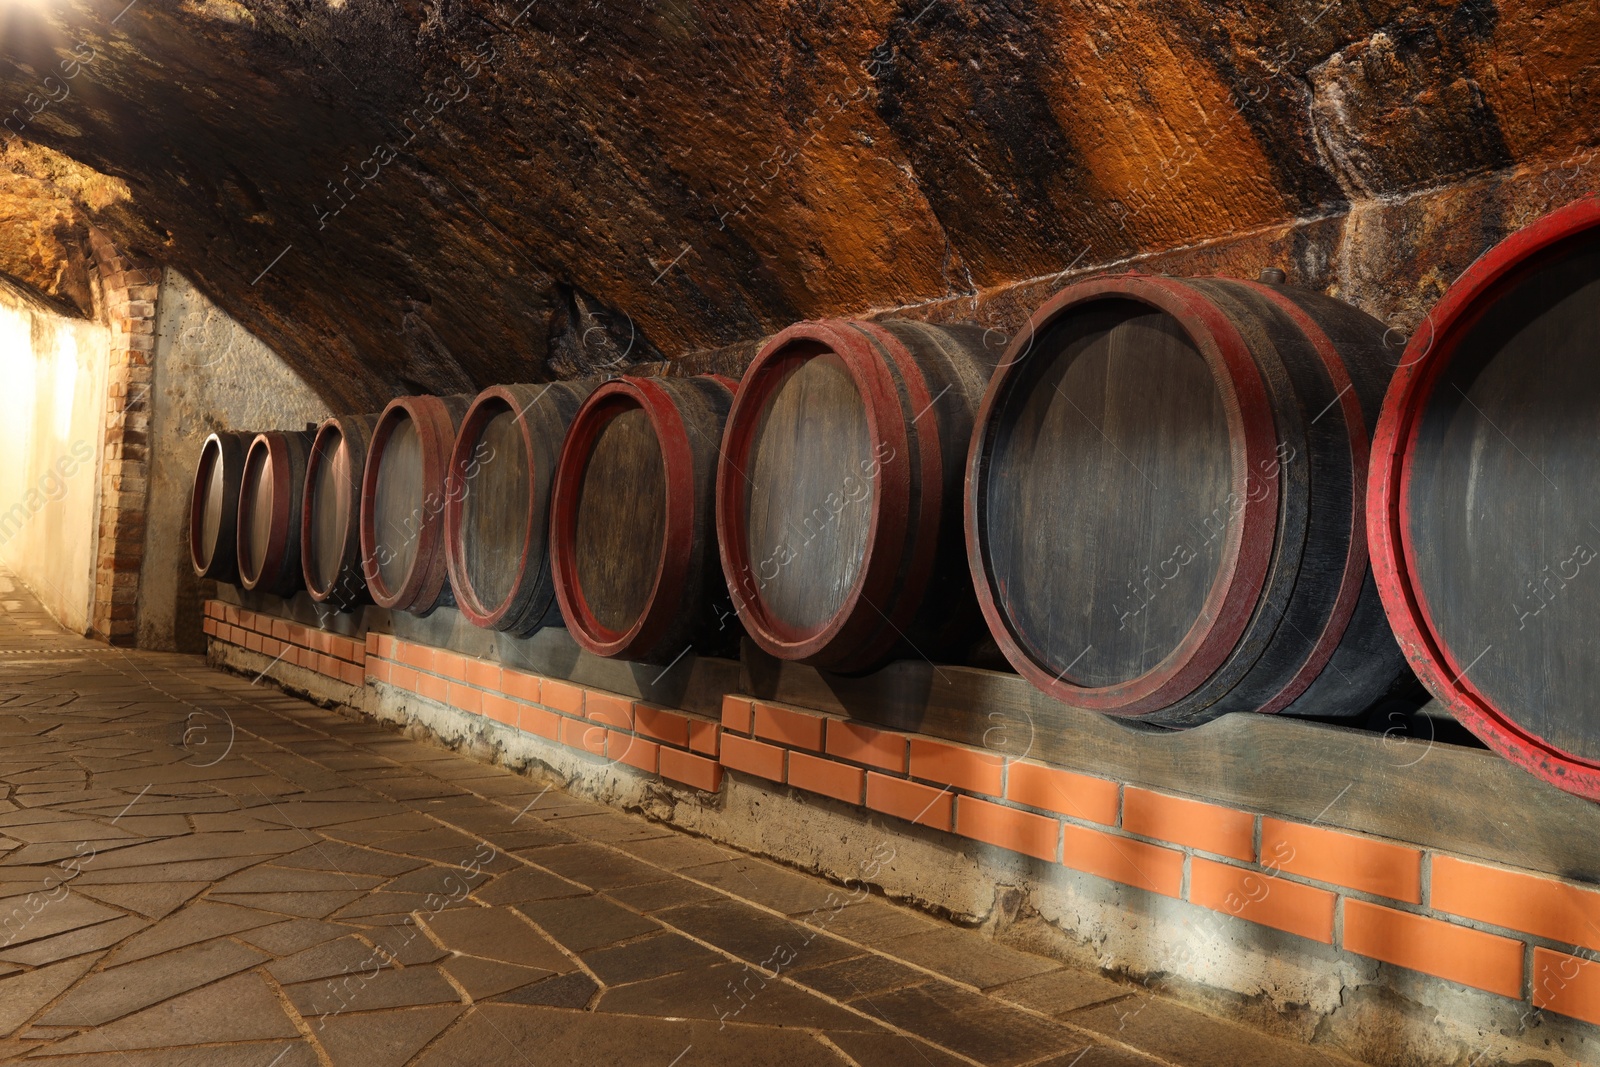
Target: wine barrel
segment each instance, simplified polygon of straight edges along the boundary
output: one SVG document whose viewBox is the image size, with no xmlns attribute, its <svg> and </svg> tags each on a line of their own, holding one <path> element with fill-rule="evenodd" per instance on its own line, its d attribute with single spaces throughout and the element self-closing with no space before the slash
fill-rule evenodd
<svg viewBox="0 0 1600 1067">
<path fill-rule="evenodd" d="M 597 387 L 575 415 L 557 460 L 551 503 L 550 553 L 557 600 L 567 626 L 577 644 L 596 655 L 659 663 L 673 663 L 691 647 L 724 652 L 737 645 L 738 618 L 719 602 L 727 600 L 715 553 L 713 497 L 719 444 L 732 397 L 733 381 L 716 375 L 688 378 L 619 378 Z"/>
<path fill-rule="evenodd" d="M 966 570 L 961 524 L 964 459 L 977 407 L 1000 350 L 985 348 L 985 329 L 971 326 L 938 327 L 909 322 L 816 321 L 792 325 L 766 344 L 741 380 L 725 431 L 717 488 L 717 528 L 724 579 L 750 639 L 772 655 L 840 672 L 863 672 L 897 654 L 956 660 L 983 628 Z"/>
<path fill-rule="evenodd" d="M 464 489 L 447 476 L 456 433 L 472 397 L 460 395 L 442 397 L 427 395 L 396 398 L 384 409 L 374 427 L 363 469 L 360 515 L 362 565 L 370 595 L 377 606 L 425 616 L 439 606 L 452 603 L 444 548 L 443 515 L 448 496 Z"/>
<path fill-rule="evenodd" d="M 313 600 L 346 612 L 369 599 L 362 563 L 359 528 L 361 479 L 377 415 L 343 415 L 330 417 L 319 426 L 308 456 L 301 511 L 301 556 L 304 585 Z"/>
<path fill-rule="evenodd" d="M 238 498 L 245 454 L 255 434 L 220 431 L 207 436 L 197 460 L 191 494 L 189 537 L 191 565 L 196 577 L 235 584 L 238 579 L 236 542 Z"/>
<path fill-rule="evenodd" d="M 288 597 L 301 586 L 301 508 L 307 459 L 312 439 L 312 433 L 270 431 L 257 434 L 247 450 L 241 478 L 237 515 L 237 566 L 241 584 L 246 588 Z"/>
<path fill-rule="evenodd" d="M 1021 675 L 1064 703 L 1172 728 L 1194 725 L 1234 710 L 1351 717 L 1410 679 L 1382 612 L 1369 567 L 1362 507 L 1370 435 L 1393 359 L 1386 357 L 1383 325 L 1344 303 L 1310 292 L 1255 282 L 1125 275 L 1072 285 L 1042 306 L 1008 349 L 983 401 L 969 453 L 966 510 L 969 562 L 981 605 L 997 642 Z"/>
<path fill-rule="evenodd" d="M 1600 720 L 1593 712 L 1600 676 L 1600 474 L 1594 445 L 1600 394 L 1600 198 L 1589 197 L 1549 215 L 1494 247 L 1458 279 L 1411 337 L 1386 398 L 1375 438 L 1368 511 L 1375 570 L 1392 625 L 1416 674 L 1452 715 L 1494 750 L 1563 790 L 1600 801 Z"/>
<path fill-rule="evenodd" d="M 555 463 L 566 431 L 579 407 L 595 387 L 593 382 L 559 382 L 541 385 L 495 385 L 480 393 L 464 416 L 451 460 L 451 472 L 466 490 L 446 497 L 445 528 L 448 570 L 458 608 L 475 626 L 527 635 L 556 615 L 547 547 L 550 490 Z"/>
</svg>

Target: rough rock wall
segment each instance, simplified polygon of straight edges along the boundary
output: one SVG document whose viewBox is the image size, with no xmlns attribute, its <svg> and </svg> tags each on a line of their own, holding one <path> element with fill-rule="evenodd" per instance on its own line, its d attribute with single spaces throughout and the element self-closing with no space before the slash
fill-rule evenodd
<svg viewBox="0 0 1600 1067">
<path fill-rule="evenodd" d="M 204 651 L 200 604 L 206 590 L 190 569 L 187 540 L 188 512 L 195 463 L 207 434 L 220 430 L 305 429 L 307 422 L 320 422 L 328 411 L 314 391 L 267 346 L 250 334 L 174 270 L 164 271 L 157 306 L 146 531 L 138 598 L 138 646 L 146 648 Z"/>
<path fill-rule="evenodd" d="M 798 0 L 783 3 L 615 2 L 192 0 L 184 5 L 66 0 L 5 8 L 0 94 L 15 133 L 127 184 L 129 201 L 82 209 L 122 244 L 171 264 L 282 355 L 336 407 L 365 411 L 398 390 L 448 391 L 747 343 L 798 318 L 943 302 L 1016 324 L 1016 283 L 1175 249 L 1215 248 L 1275 233 L 1309 285 L 1359 277 L 1380 306 L 1419 306 L 1435 248 L 1409 227 L 1422 226 L 1447 250 L 1464 243 L 1453 209 L 1492 236 L 1505 229 L 1470 199 L 1452 204 L 1428 192 L 1572 159 L 1597 143 L 1600 19 L 1592 2 L 1110 0 Z M 0 246 L 0 271 L 37 281 L 41 274 Z"/>
</svg>

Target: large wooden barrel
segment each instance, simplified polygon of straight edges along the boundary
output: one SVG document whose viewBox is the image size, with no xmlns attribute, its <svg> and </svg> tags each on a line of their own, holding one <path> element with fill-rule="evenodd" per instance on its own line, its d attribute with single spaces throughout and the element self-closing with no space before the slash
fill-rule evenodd
<svg viewBox="0 0 1600 1067">
<path fill-rule="evenodd" d="M 752 640 L 773 655 L 841 672 L 864 672 L 897 654 L 959 660 L 982 627 L 967 574 L 961 526 L 964 461 L 975 412 L 1000 349 L 986 349 L 983 328 L 898 322 L 817 321 L 793 325 L 768 342 L 742 378 L 726 428 L 717 492 L 717 526 L 724 576 L 741 620 Z"/>
<path fill-rule="evenodd" d="M 558 382 L 539 385 L 496 385 L 481 392 L 463 418 L 451 462 L 452 475 L 466 490 L 447 497 L 445 520 L 447 559 L 452 589 L 460 612 L 477 626 L 525 635 L 558 617 L 547 549 L 550 492 L 555 464 L 567 429 L 580 406 L 594 388 L 594 382 Z"/>
<path fill-rule="evenodd" d="M 346 612 L 369 599 L 362 561 L 359 532 L 361 480 L 377 415 L 341 415 L 328 418 L 318 428 L 308 457 L 301 514 L 302 569 L 305 586 L 313 600 Z"/>
<path fill-rule="evenodd" d="M 1091 280 L 1068 288 L 1046 303 L 1012 342 L 984 398 L 968 461 L 967 534 L 971 572 L 993 635 L 1018 671 L 1063 703 L 1171 727 L 1193 725 L 1235 710 L 1323 716 L 1355 716 L 1408 677 L 1370 577 L 1362 509 L 1370 436 L 1393 359 L 1385 353 L 1383 325 L 1344 303 L 1312 293 L 1255 282 L 1128 275 Z"/>
<path fill-rule="evenodd" d="M 440 605 L 452 603 L 444 544 L 444 512 L 448 496 L 464 489 L 447 476 L 456 433 L 472 396 L 422 396 L 397 397 L 383 410 L 374 428 L 362 477 L 360 532 L 363 569 L 371 597 L 378 606 L 425 616 Z"/>
<path fill-rule="evenodd" d="M 240 582 L 246 588 L 288 597 L 301 586 L 301 508 L 307 459 L 313 435 L 309 432 L 270 431 L 257 434 L 247 451 L 240 484 L 237 518 L 237 564 Z"/>
<path fill-rule="evenodd" d="M 1368 511 L 1374 563 L 1390 621 L 1418 677 L 1460 722 L 1498 752 L 1565 791 L 1600 800 L 1600 718 L 1593 710 L 1600 683 L 1600 461 L 1596 445 L 1600 406 L 1600 199 L 1589 197 L 1548 216 L 1500 243 L 1461 276 L 1411 337 L 1386 398 L 1375 441 Z"/>
<path fill-rule="evenodd" d="M 719 445 L 732 397 L 733 381 L 717 375 L 686 378 L 619 378 L 596 388 L 574 417 L 558 458 L 551 500 L 550 561 L 560 610 L 576 643 L 596 655 L 659 663 L 673 663 L 692 647 L 708 652 L 735 648 L 739 633 L 737 618 L 729 607 L 716 556 L 713 497 Z"/>
<path fill-rule="evenodd" d="M 189 537 L 191 566 L 197 577 L 229 583 L 237 582 L 237 522 L 238 498 L 245 454 L 255 434 L 220 431 L 206 437 L 197 461 L 191 494 Z"/>
</svg>

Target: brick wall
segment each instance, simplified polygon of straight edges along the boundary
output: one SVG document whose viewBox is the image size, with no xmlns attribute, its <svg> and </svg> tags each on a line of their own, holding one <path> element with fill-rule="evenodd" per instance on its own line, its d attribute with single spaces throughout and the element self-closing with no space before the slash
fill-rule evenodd
<svg viewBox="0 0 1600 1067">
<path fill-rule="evenodd" d="M 212 601 L 206 629 L 215 639 L 310 664 L 324 674 L 354 683 L 363 663 L 365 685 L 385 686 L 661 779 L 716 793 L 729 771 L 765 788 L 798 790 L 1175 900 L 1404 968 L 1600 1025 L 1600 889 L 1393 840 L 1265 815 L 917 735 L 876 728 L 839 716 L 728 693 L 716 720 L 376 633 L 359 643 Z M 338 661 L 312 649 L 317 640 L 350 645 Z"/>
<path fill-rule="evenodd" d="M 113 644 L 130 645 L 136 641 L 138 584 L 143 559 L 148 481 L 148 450 L 156 305 L 161 269 L 117 251 L 100 231 L 91 229 L 91 245 L 103 291 L 104 309 L 111 332 L 103 445 L 92 632 Z"/>
</svg>

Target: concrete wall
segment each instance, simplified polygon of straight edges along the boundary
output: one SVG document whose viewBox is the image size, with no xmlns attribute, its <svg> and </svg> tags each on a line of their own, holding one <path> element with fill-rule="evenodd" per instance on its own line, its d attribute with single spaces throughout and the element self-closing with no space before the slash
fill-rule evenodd
<svg viewBox="0 0 1600 1067">
<path fill-rule="evenodd" d="M 104 324 L 68 318 L 27 301 L 0 287 L 0 472 L 0 560 L 20 578 L 59 622 L 80 633 L 88 629 L 92 605 L 97 513 L 98 466 L 106 412 L 106 372 L 110 335 Z"/>
<path fill-rule="evenodd" d="M 187 546 L 188 510 L 194 462 L 207 435 L 218 430 L 300 429 L 330 412 L 318 395 L 269 348 L 222 311 L 185 278 L 171 269 L 164 272 L 158 303 L 154 368 L 155 394 L 150 436 L 147 532 L 138 601 L 139 647 L 200 652 L 205 647 L 200 629 L 202 585 L 190 571 Z"/>
</svg>

